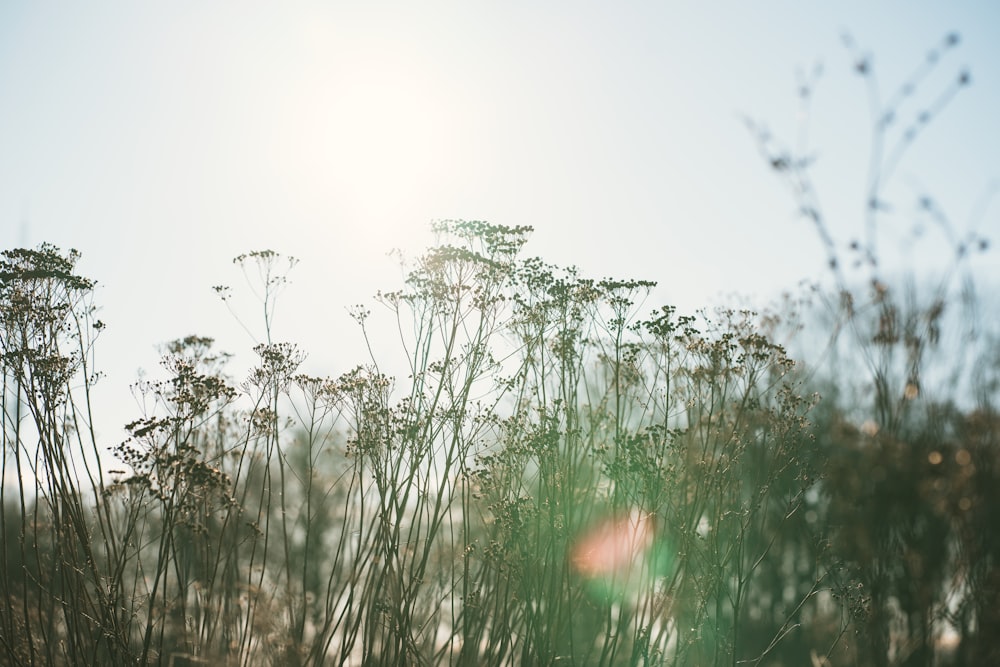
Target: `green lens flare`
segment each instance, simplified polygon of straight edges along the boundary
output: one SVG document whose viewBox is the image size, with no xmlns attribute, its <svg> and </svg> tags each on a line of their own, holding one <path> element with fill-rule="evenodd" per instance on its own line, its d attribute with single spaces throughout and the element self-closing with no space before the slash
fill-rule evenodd
<svg viewBox="0 0 1000 667">
<path fill-rule="evenodd" d="M 667 539 L 655 535 L 652 516 L 633 512 L 623 517 L 605 520 L 581 535 L 572 548 L 570 558 L 574 569 L 581 577 L 586 589 L 593 599 L 601 601 L 620 602 L 637 599 L 654 588 L 657 581 L 666 577 L 672 572 L 676 557 L 675 551 Z"/>
</svg>

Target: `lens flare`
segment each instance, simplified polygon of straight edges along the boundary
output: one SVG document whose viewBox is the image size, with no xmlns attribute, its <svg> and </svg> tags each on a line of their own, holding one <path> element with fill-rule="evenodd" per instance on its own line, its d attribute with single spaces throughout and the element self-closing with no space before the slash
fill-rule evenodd
<svg viewBox="0 0 1000 667">
<path fill-rule="evenodd" d="M 573 570 L 581 576 L 591 594 L 599 599 L 623 601 L 633 599 L 652 589 L 656 580 L 666 574 L 672 562 L 671 551 L 663 539 L 656 537 L 654 515 L 634 510 L 625 515 L 607 518 L 582 534 L 570 548 L 569 559 Z"/>
<path fill-rule="evenodd" d="M 588 578 L 626 575 L 636 566 L 637 562 L 652 544 L 653 533 L 649 515 L 644 516 L 636 512 L 631 512 L 627 516 L 605 521 L 581 537 L 571 551 L 571 561 L 577 572 Z"/>
</svg>

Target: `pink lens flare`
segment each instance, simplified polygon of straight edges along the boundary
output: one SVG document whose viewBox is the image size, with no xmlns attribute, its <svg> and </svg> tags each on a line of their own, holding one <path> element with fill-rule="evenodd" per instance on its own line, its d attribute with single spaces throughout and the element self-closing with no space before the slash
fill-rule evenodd
<svg viewBox="0 0 1000 667">
<path fill-rule="evenodd" d="M 626 516 L 606 520 L 582 536 L 571 549 L 570 560 L 577 572 L 586 577 L 591 578 L 627 574 L 634 564 L 653 544 L 653 537 L 652 515 L 633 511 Z"/>
</svg>

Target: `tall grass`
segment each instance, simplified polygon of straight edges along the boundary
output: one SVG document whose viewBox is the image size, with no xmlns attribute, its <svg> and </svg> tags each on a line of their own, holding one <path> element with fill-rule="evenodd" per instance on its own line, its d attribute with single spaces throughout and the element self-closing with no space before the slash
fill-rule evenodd
<svg viewBox="0 0 1000 667">
<path fill-rule="evenodd" d="M 164 346 L 163 378 L 135 385 L 147 411 L 128 426 L 130 437 L 114 450 L 126 470 L 109 479 L 81 413 L 92 378 L 87 362 L 91 283 L 73 273 L 74 256 L 49 247 L 4 254 L 5 445 L 3 611 L 5 661 L 14 664 L 182 664 L 209 660 L 235 664 L 734 664 L 738 657 L 761 658 L 780 641 L 795 612 L 780 620 L 764 646 L 744 625 L 757 608 L 759 569 L 774 556 L 775 531 L 797 513 L 816 474 L 802 452 L 814 447 L 805 417 L 811 400 L 801 397 L 785 352 L 758 332 L 751 312 L 683 318 L 667 307 L 642 320 L 638 314 L 651 282 L 591 280 L 519 255 L 529 230 L 476 223 L 442 223 L 439 243 L 416 263 L 401 289 L 376 299 L 395 319 L 409 367 L 404 382 L 383 375 L 377 358 L 335 379 L 299 375 L 302 355 L 293 344 L 268 340 L 254 348 L 260 360 L 238 385 L 224 374 L 227 355 L 214 351 L 211 339 L 193 336 Z M 271 251 L 237 258 L 248 274 L 259 275 L 266 331 L 289 263 Z M 364 334 L 374 319 L 366 308 L 353 311 Z"/>
</svg>

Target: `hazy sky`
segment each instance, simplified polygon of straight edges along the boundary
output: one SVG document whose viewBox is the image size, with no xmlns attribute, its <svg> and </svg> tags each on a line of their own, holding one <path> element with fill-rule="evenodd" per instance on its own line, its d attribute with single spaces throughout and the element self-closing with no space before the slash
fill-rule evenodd
<svg viewBox="0 0 1000 667">
<path fill-rule="evenodd" d="M 270 248 L 300 258 L 280 313 L 276 337 L 303 344 L 313 373 L 338 374 L 364 360 L 359 337 L 344 308 L 399 285 L 399 269 L 384 253 L 395 246 L 416 255 L 430 239 L 430 220 L 459 217 L 536 228 L 527 251 L 592 275 L 651 279 L 661 283 L 650 307 L 667 300 L 689 310 L 733 291 L 761 298 L 822 274 L 822 247 L 778 179 L 766 169 L 742 117 L 754 117 L 791 142 L 801 127 L 796 74 L 823 65 L 807 126 L 818 160 L 815 173 L 840 242 L 859 234 L 871 117 L 864 81 L 852 72 L 852 57 L 840 41 L 845 29 L 873 56 L 874 70 L 886 98 L 952 30 L 962 37 L 904 110 L 911 119 L 968 66 L 973 81 L 923 135 L 893 180 L 898 227 L 885 241 L 906 235 L 916 197 L 929 190 L 961 230 L 974 218 L 981 232 L 1000 241 L 1000 204 L 975 217 L 976 204 L 1000 176 L 1000 9 L 996 2 L 857 1 L 595 2 L 126 2 L 50 3 L 4 0 L 0 4 L 0 248 L 49 242 L 83 252 L 82 273 L 100 281 L 98 299 L 107 325 L 98 360 L 109 375 L 100 392 L 116 422 L 136 416 L 127 389 L 139 366 L 157 374 L 155 345 L 190 333 L 217 337 L 231 351 L 244 352 L 251 344 L 210 289 L 219 283 L 241 284 L 230 258 L 248 250 Z"/>
</svg>

